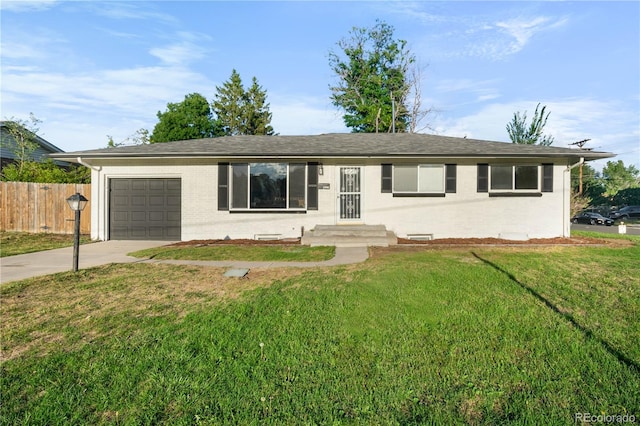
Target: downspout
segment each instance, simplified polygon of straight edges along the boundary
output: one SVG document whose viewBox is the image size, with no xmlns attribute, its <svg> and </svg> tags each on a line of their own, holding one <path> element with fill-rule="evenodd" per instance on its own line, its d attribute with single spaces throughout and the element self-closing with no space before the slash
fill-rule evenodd
<svg viewBox="0 0 640 426">
<path fill-rule="evenodd" d="M 569 212 L 566 211 L 567 200 L 565 199 L 567 195 L 567 191 L 566 186 L 563 190 L 563 229 L 564 237 L 570 237 L 570 222 L 568 213 L 570 213 L 570 206 L 569 208 Z M 569 190 L 568 188 L 569 196 L 569 205 L 571 201 L 571 185 L 570 174 L 572 169 L 585 163 L 584 157 L 580 157 L 580 160 L 576 163 L 572 165 L 568 165 L 564 172 L 569 174 Z M 563 180 L 563 185 L 566 185 L 567 180 L 566 177 Z"/>
<path fill-rule="evenodd" d="M 79 164 L 89 168 L 97 173 L 97 187 L 95 192 L 92 186 L 92 192 L 99 195 L 96 197 L 91 196 L 95 210 L 95 215 L 92 213 L 92 224 L 94 216 L 97 220 L 96 227 L 95 226 L 96 232 L 95 236 L 98 240 L 100 237 L 100 196 L 101 192 L 100 189 L 101 183 L 100 172 L 103 168 L 100 166 L 94 166 L 84 162 L 79 155 L 76 160 Z M 93 225 L 92 226 L 92 234 L 93 232 Z M 94 235 L 91 235 L 92 240 Z M 107 236 L 104 236 L 105 241 Z M 92 212 L 94 211 L 94 208 L 92 208 Z"/>
</svg>

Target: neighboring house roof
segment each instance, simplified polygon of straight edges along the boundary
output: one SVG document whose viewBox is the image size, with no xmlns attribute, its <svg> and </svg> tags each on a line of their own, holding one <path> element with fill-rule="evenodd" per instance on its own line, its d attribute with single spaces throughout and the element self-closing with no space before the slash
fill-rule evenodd
<svg viewBox="0 0 640 426">
<path fill-rule="evenodd" d="M 549 146 L 527 145 L 425 134 L 397 133 L 346 133 L 344 134 L 325 134 L 309 136 L 232 136 L 110 148 L 73 152 L 62 154 L 53 154 L 51 157 L 73 161 L 78 157 L 89 159 L 128 158 L 164 158 L 187 157 L 236 158 L 276 157 L 280 158 L 311 157 L 317 158 L 372 157 L 381 158 L 400 157 L 446 157 L 451 158 L 542 157 L 570 158 L 590 160 L 613 157 L 612 153 L 563 148 Z"/>
<path fill-rule="evenodd" d="M 15 150 L 16 148 L 16 143 L 13 136 L 11 134 L 7 129 L 7 121 L 0 121 L 0 132 L 1 136 L 0 151 L 0 158 L 5 159 L 16 160 Z M 34 140 L 38 146 L 31 156 L 33 160 L 41 162 L 47 159 L 49 154 L 56 153 L 63 153 L 64 151 L 36 134 L 33 134 Z M 28 132 L 30 130 L 23 129 Z M 56 163 L 60 164 L 60 160 Z"/>
</svg>

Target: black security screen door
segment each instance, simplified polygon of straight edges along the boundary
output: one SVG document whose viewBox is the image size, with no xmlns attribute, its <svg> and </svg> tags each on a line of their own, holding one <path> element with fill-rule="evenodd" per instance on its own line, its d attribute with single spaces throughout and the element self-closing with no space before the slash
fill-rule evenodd
<svg viewBox="0 0 640 426">
<path fill-rule="evenodd" d="M 340 204 L 339 208 L 340 220 L 359 220 L 361 217 L 361 167 L 340 167 L 339 180 L 340 178 L 339 192 L 339 200 Z"/>
</svg>

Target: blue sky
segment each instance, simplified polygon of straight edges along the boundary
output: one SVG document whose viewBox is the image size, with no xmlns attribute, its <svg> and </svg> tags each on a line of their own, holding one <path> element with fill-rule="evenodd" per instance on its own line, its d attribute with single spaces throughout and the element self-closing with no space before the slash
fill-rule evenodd
<svg viewBox="0 0 640 426">
<path fill-rule="evenodd" d="M 210 100 L 235 68 L 247 86 L 254 75 L 268 94 L 274 130 L 283 135 L 346 132 L 340 113 L 330 102 L 329 85 L 336 82 L 328 64 L 328 51 L 339 51 L 336 43 L 354 27 L 371 27 L 378 18 L 395 27 L 395 36 L 405 40 L 422 67 L 422 104 L 435 110 L 425 121 L 436 134 L 503 141 L 509 141 L 505 127 L 516 111 L 527 111 L 530 118 L 539 102 L 551 112 L 545 132 L 554 136 L 557 147 L 590 137 L 587 147 L 616 153 L 625 163 L 640 166 L 640 2 L 498 2 L 494 1 L 406 2 L 335 2 L 107 1 L 1 1 L 1 117 L 26 119 L 31 111 L 42 121 L 40 136 L 67 151 L 106 147 L 108 134 L 118 142 L 143 127 L 152 131 L 158 110 L 164 111 L 168 102 L 180 102 L 187 93 L 199 92 Z M 592 163 L 599 170 L 606 161 Z"/>
</svg>

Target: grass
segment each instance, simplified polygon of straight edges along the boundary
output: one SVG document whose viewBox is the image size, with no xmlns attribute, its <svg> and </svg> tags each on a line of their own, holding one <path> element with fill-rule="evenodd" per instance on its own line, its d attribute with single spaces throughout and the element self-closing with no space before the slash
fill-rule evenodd
<svg viewBox="0 0 640 426">
<path fill-rule="evenodd" d="M 223 277 L 223 269 L 155 264 L 113 265 L 22 281 L 1 288 L 2 354 L 0 381 L 3 397 L 0 415 L 3 424 L 366 424 L 574 424 L 574 412 L 640 415 L 640 263 L 640 247 L 637 243 L 612 247 L 506 248 L 467 248 L 440 250 L 425 248 L 375 249 L 366 264 L 320 269 L 256 269 L 243 280 Z"/>
<path fill-rule="evenodd" d="M 261 261 L 322 261 L 332 259 L 335 254 L 335 247 L 324 246 L 312 247 L 297 245 L 240 245 L 223 244 L 219 245 L 197 246 L 166 246 L 148 249 L 130 253 L 131 256 L 143 258 L 188 260 L 209 260 L 213 261 L 226 260 Z"/>
<path fill-rule="evenodd" d="M 8 232 L 0 232 L 0 257 L 10 256 L 35 252 L 65 247 L 73 246 L 73 235 L 69 235 L 44 233 Z M 80 240 L 81 244 L 87 243 L 91 241 L 88 235 L 82 235 Z"/>
<path fill-rule="evenodd" d="M 611 233 L 592 231 L 587 231 L 571 230 L 571 237 L 587 237 L 603 239 L 614 240 L 626 240 L 634 242 L 640 243 L 640 235 L 624 234 Z"/>
</svg>

